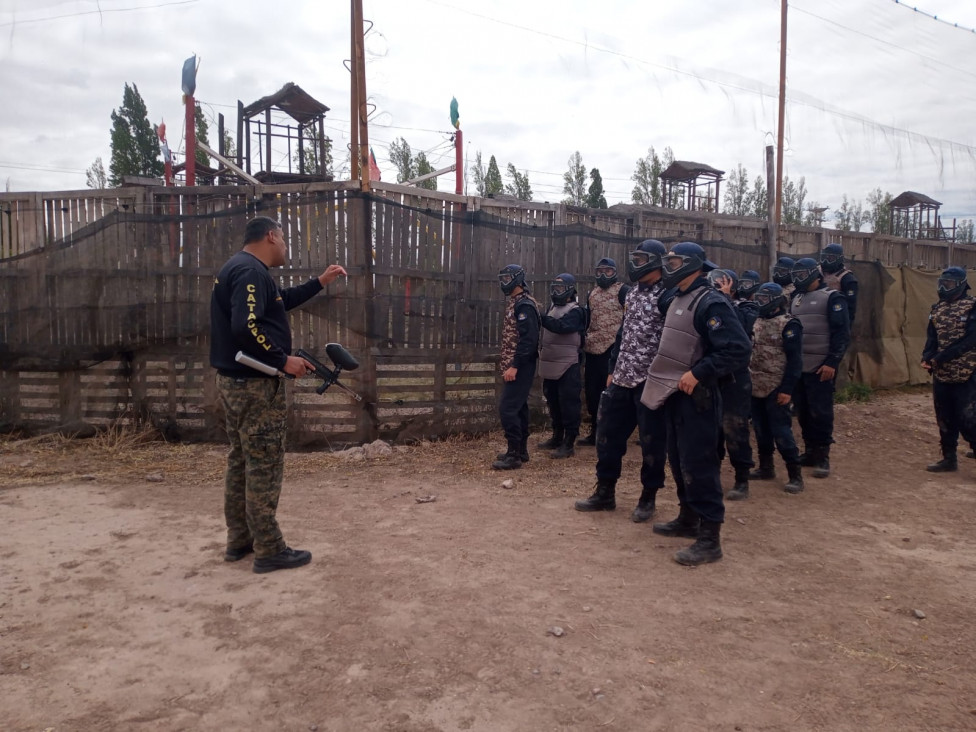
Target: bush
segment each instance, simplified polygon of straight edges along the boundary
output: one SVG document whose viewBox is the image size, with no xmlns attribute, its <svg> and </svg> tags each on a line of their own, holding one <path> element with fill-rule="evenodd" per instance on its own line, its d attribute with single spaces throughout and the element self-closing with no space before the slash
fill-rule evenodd
<svg viewBox="0 0 976 732">
<path fill-rule="evenodd" d="M 834 403 L 867 402 L 872 398 L 873 390 L 868 385 L 861 383 L 851 382 L 836 391 L 834 395 Z"/>
</svg>

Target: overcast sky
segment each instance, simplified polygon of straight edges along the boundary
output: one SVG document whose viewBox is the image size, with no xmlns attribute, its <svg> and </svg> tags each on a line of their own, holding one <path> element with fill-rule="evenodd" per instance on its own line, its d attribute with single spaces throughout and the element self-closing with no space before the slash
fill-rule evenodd
<svg viewBox="0 0 976 732">
<path fill-rule="evenodd" d="M 775 141 L 779 52 L 780 0 L 557 1 L 364 0 L 364 16 L 374 24 L 366 39 L 368 93 L 375 107 L 369 134 L 385 180 L 396 180 L 388 159 L 389 143 L 401 136 L 439 168 L 451 163 L 449 102 L 457 96 L 470 164 L 476 151 L 495 156 L 503 173 L 509 161 L 528 173 L 536 200 L 559 201 L 569 156 L 578 149 L 587 168 L 600 168 L 610 204 L 630 201 L 635 163 L 651 147 L 728 171 L 741 162 L 753 178 L 763 170 L 764 145 Z M 0 181 L 12 190 L 71 190 L 85 187 L 85 170 L 97 156 L 109 165 L 111 112 L 121 104 L 124 82 L 137 83 L 153 122 L 165 119 L 171 148 L 182 149 L 180 67 L 195 52 L 201 61 L 196 94 L 209 118 L 223 112 L 229 128 L 236 129 L 236 101 L 247 104 L 293 81 L 331 108 L 326 123 L 341 167 L 349 131 L 349 3 L 343 0 L 257 2 L 245 0 L 0 0 L 0 71 L 4 102 L 0 107 Z M 912 0 L 913 6 L 966 28 L 956 28 L 888 0 L 798 0 L 790 5 L 785 172 L 792 179 L 806 178 L 808 201 L 836 208 L 843 194 L 860 200 L 877 187 L 894 194 L 913 189 L 943 201 L 942 218 L 976 218 L 976 35 L 975 0 Z M 454 191 L 453 175 L 440 178 L 440 190 Z"/>
</svg>

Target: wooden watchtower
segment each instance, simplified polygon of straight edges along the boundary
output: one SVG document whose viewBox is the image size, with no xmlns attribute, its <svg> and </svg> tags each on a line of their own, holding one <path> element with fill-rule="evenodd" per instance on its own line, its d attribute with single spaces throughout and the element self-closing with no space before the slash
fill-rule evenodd
<svg viewBox="0 0 976 732">
<path fill-rule="evenodd" d="M 697 210 L 717 213 L 719 209 L 719 188 L 725 172 L 701 163 L 686 161 L 675 161 L 659 175 L 662 183 L 662 206 L 670 208 L 682 208 L 690 211 Z"/>
<path fill-rule="evenodd" d="M 248 105 L 238 101 L 237 142 L 237 165 L 263 183 L 280 183 L 316 181 L 330 181 L 334 178 L 325 165 L 327 147 L 331 142 L 324 133 L 324 120 L 329 107 L 315 99 L 296 84 L 289 82 L 274 94 L 262 98 Z M 295 123 L 280 121 L 280 114 L 273 121 L 272 112 L 281 112 Z"/>
<path fill-rule="evenodd" d="M 923 194 L 906 190 L 891 201 L 890 233 L 896 236 L 919 240 L 948 240 L 949 236 L 942 225 L 939 213 L 941 203 Z"/>
</svg>

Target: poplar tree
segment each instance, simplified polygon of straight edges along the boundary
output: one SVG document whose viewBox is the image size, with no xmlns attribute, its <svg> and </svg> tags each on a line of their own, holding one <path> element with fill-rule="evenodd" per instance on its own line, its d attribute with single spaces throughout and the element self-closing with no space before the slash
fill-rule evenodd
<svg viewBox="0 0 976 732">
<path fill-rule="evenodd" d="M 108 183 L 113 187 L 121 185 L 123 176 L 129 175 L 155 178 L 163 176 L 164 166 L 160 159 L 160 143 L 148 118 L 147 109 L 135 83 L 131 85 L 125 83 L 123 101 L 119 109 L 112 112 L 111 151 Z"/>
</svg>

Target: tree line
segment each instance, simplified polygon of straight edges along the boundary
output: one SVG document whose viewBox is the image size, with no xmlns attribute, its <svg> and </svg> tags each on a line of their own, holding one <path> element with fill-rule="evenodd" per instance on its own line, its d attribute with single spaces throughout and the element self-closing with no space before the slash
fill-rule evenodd
<svg viewBox="0 0 976 732">
<path fill-rule="evenodd" d="M 125 83 L 121 107 L 111 112 L 111 157 L 107 172 L 100 157 L 85 172 L 90 189 L 120 186 L 124 176 L 159 177 L 163 175 L 160 144 L 155 127 L 150 123 L 145 103 L 135 83 Z M 891 193 L 877 188 L 861 200 L 844 194 L 829 215 L 837 230 L 858 232 L 867 225 L 874 232 L 891 231 Z M 684 204 L 681 190 L 673 190 L 666 201 L 660 176 L 675 160 L 673 150 L 667 146 L 659 156 L 652 145 L 646 155 L 637 160 L 631 179 L 634 183 L 631 195 L 631 203 L 679 208 Z M 507 181 L 503 179 L 495 155 L 489 155 L 487 166 L 479 149 L 468 169 L 477 195 L 482 197 L 506 194 L 524 201 L 533 201 L 533 191 L 527 170 L 520 171 L 511 161 L 506 166 Z M 767 216 L 768 198 L 766 181 L 762 174 L 752 178 L 740 162 L 728 175 L 724 186 L 723 211 L 728 214 L 763 218 Z M 600 170 L 594 167 L 587 170 L 578 149 L 569 157 L 563 179 L 564 204 L 599 209 L 608 208 Z M 788 176 L 783 180 L 782 220 L 785 225 L 823 226 L 829 208 L 816 201 L 808 201 L 805 177 L 793 182 Z M 406 140 L 401 136 L 390 144 L 389 157 L 400 184 L 435 171 L 424 150 L 414 153 Z M 327 137 L 321 146 L 315 130 L 306 132 L 309 145 L 304 146 L 302 161 L 297 150 L 292 154 L 296 169 L 303 162 L 306 173 L 334 175 L 332 143 Z M 957 223 L 955 241 L 971 243 L 976 242 L 976 226 L 971 218 Z M 195 112 L 196 138 L 209 145 L 209 125 L 198 103 Z M 236 155 L 234 141 L 225 129 L 224 142 L 227 157 Z M 437 191 L 437 180 L 433 177 L 416 184 L 422 188 Z M 198 149 L 195 154 L 199 165 L 210 166 L 210 157 Z"/>
</svg>

